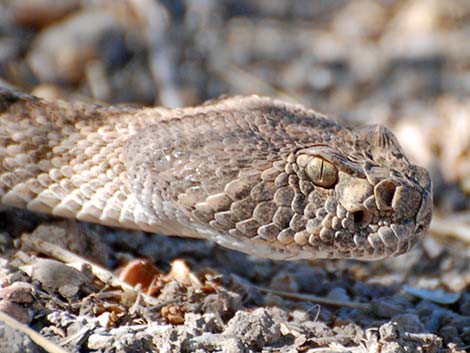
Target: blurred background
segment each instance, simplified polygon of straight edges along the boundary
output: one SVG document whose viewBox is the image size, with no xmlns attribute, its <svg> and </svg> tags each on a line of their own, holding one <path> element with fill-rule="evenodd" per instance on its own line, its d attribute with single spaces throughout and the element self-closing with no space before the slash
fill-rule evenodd
<svg viewBox="0 0 470 353">
<path fill-rule="evenodd" d="M 461 347 L 469 347 L 468 325 L 470 314 L 470 102 L 470 0 L 250 0 L 10 0 L 0 0 L 0 83 L 50 99 L 76 100 L 104 104 L 184 106 L 198 104 L 221 95 L 261 94 L 303 104 L 338 120 L 353 124 L 380 123 L 392 128 L 412 161 L 429 169 L 433 180 L 435 208 L 433 221 L 426 237 L 409 253 L 397 259 L 367 263 L 317 261 L 313 268 L 296 263 L 253 262 L 242 255 L 188 241 L 187 250 L 177 253 L 175 238 L 134 236 L 131 243 L 127 232 L 114 234 L 135 254 L 163 262 L 182 255 L 196 268 L 210 266 L 274 288 L 292 288 L 321 295 L 339 292 L 364 302 L 391 295 L 403 301 L 400 290 L 402 284 L 463 294 L 437 307 L 424 297 L 423 306 L 410 309 L 417 301 L 407 298 L 407 312 L 416 311 L 427 332 L 438 332 L 444 343 L 455 342 Z M 328 309 L 322 308 L 320 319 L 333 326 L 339 324 Z M 361 319 L 357 312 L 353 318 L 365 330 L 375 319 Z M 124 254 L 113 251 L 112 256 L 124 258 Z M 373 283 L 379 283 L 385 287 L 378 290 Z M 347 311 L 343 318 L 351 319 L 351 312 Z M 411 321 L 410 328 L 422 327 Z M 378 305 L 386 311 L 391 307 Z"/>
</svg>

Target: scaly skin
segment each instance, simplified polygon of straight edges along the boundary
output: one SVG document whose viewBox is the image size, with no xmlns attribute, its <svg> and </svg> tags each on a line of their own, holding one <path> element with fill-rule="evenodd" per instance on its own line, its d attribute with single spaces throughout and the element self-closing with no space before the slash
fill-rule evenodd
<svg viewBox="0 0 470 353">
<path fill-rule="evenodd" d="M 429 175 L 426 170 L 410 163 L 404 155 L 394 135 L 385 127 L 346 128 L 310 109 L 258 96 L 226 98 L 209 102 L 201 106 L 181 109 L 108 107 L 62 102 L 51 102 L 0 88 L 0 204 L 111 226 L 179 236 L 204 238 L 243 252 L 273 259 L 351 258 L 367 260 L 394 256 L 406 252 L 421 237 L 431 220 L 432 199 Z"/>
</svg>

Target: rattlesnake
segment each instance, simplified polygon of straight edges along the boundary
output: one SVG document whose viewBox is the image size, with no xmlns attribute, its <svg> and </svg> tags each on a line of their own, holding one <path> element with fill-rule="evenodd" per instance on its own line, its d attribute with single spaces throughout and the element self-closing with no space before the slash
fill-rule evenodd
<svg viewBox="0 0 470 353">
<path fill-rule="evenodd" d="M 111 226 L 171 235 L 209 239 L 227 247 L 258 256 L 276 259 L 349 258 L 369 260 L 398 255 L 409 250 L 430 224 L 432 201 L 430 180 L 428 171 L 409 162 L 391 131 L 382 126 L 347 128 L 304 106 L 258 96 L 222 98 L 199 106 L 180 109 L 113 107 L 45 100 L 0 88 L 0 204 Z"/>
</svg>

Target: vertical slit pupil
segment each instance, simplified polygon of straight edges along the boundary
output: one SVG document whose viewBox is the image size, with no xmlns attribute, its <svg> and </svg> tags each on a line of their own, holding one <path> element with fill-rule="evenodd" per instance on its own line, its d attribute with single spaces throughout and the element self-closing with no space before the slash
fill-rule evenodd
<svg viewBox="0 0 470 353">
<path fill-rule="evenodd" d="M 321 159 L 320 170 L 320 180 L 323 181 L 324 179 L 323 175 L 324 163 L 323 159 Z"/>
</svg>

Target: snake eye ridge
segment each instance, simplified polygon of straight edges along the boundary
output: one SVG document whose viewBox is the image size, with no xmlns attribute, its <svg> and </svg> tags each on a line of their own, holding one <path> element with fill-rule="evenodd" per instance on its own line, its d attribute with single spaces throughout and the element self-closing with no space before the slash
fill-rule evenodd
<svg viewBox="0 0 470 353">
<path fill-rule="evenodd" d="M 313 157 L 307 164 L 305 168 L 306 173 L 315 185 L 325 188 L 330 188 L 334 186 L 337 182 L 338 178 L 338 171 L 336 167 L 331 163 L 319 157 Z"/>
</svg>

